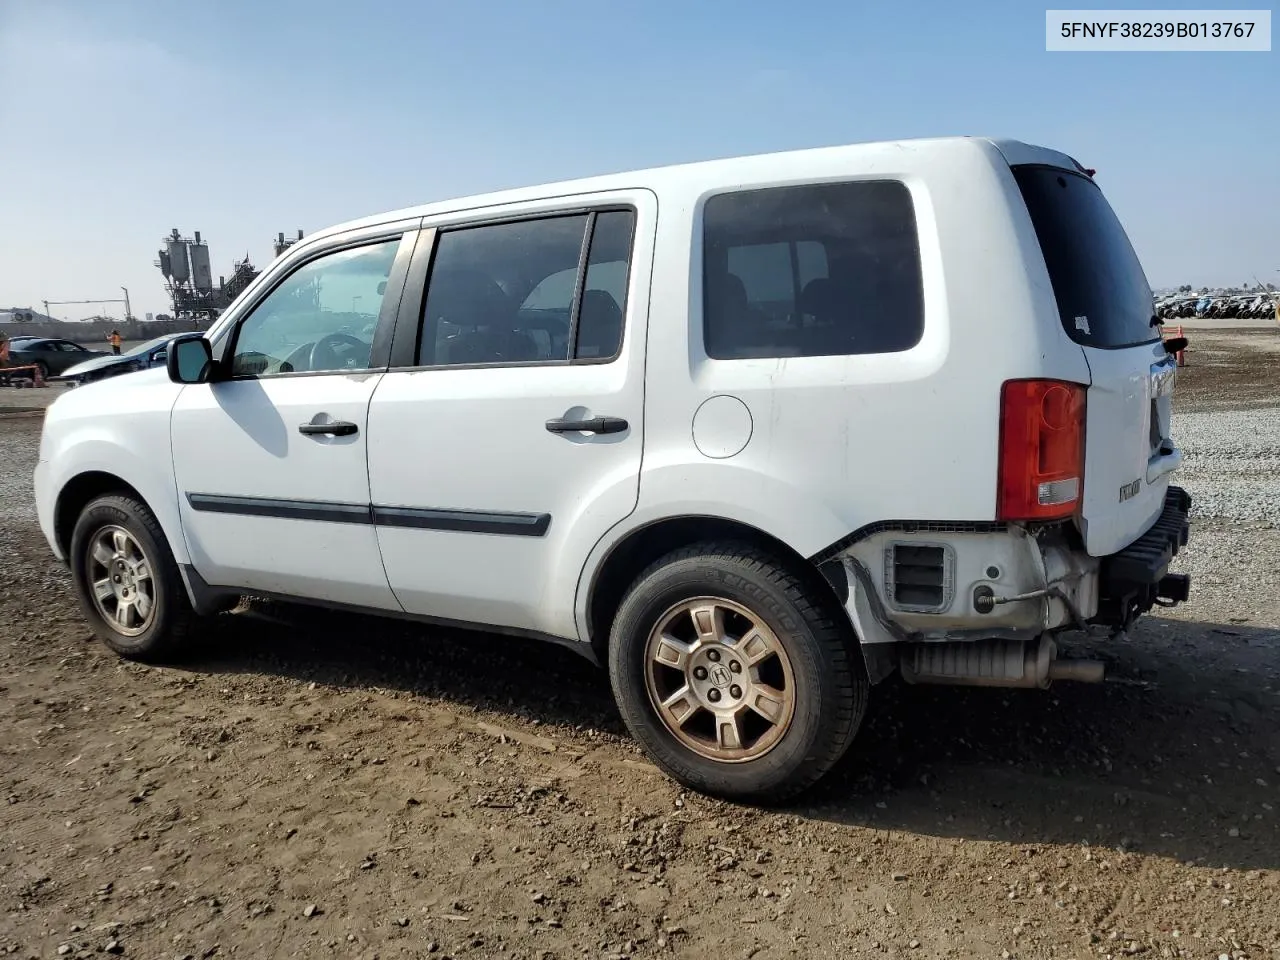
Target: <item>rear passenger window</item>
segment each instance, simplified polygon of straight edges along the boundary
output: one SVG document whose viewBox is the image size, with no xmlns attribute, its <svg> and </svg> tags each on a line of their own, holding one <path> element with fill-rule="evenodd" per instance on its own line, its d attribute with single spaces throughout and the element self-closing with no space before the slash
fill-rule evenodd
<svg viewBox="0 0 1280 960">
<path fill-rule="evenodd" d="M 924 317 L 920 259 L 913 204 L 905 184 L 892 181 L 862 181 L 753 190 L 717 195 L 707 201 L 704 214 L 704 345 L 710 358 L 725 359 L 889 353 L 910 349 L 922 338 Z"/>
<path fill-rule="evenodd" d="M 443 231 L 438 239 L 425 304 L 418 362 L 419 366 L 557 362 L 573 360 L 606 360 L 616 356 L 621 343 L 634 214 L 629 211 L 606 211 L 598 213 L 544 218 Z"/>
</svg>

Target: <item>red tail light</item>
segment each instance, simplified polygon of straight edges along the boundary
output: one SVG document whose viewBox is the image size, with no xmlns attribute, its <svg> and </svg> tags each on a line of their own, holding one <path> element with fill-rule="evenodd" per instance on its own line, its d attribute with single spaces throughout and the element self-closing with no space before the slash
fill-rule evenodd
<svg viewBox="0 0 1280 960">
<path fill-rule="evenodd" d="M 997 519 L 1004 521 L 1039 521 L 1060 519 L 1071 516 L 1078 508 L 1083 490 L 1086 388 L 1078 384 L 1051 380 L 1016 380 L 1005 382 L 1002 389 L 1001 408 Z"/>
</svg>

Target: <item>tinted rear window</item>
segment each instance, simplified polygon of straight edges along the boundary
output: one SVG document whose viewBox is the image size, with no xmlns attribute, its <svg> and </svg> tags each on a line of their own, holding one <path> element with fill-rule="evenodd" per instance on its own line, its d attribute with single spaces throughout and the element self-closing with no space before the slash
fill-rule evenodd
<svg viewBox="0 0 1280 960">
<path fill-rule="evenodd" d="M 1097 185 L 1088 177 L 1049 167 L 1021 166 L 1012 169 L 1033 222 L 1051 280 L 1063 326 L 1072 339 L 1085 346 L 1112 348 L 1150 342 L 1160 336 L 1150 323 L 1154 312 L 1151 292 L 1141 264 L 1117 216 Z"/>
<path fill-rule="evenodd" d="M 772 358 L 892 353 L 908 350 L 920 341 L 924 326 L 923 288 L 914 208 L 908 187 L 898 181 L 862 181 L 758 189 L 716 195 L 707 200 L 704 216 L 704 343 L 708 356 L 715 359 Z"/>
</svg>

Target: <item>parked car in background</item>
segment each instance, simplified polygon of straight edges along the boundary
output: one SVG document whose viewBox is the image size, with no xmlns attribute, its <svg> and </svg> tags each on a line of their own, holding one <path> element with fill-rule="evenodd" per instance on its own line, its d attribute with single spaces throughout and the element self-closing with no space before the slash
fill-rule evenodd
<svg viewBox="0 0 1280 960">
<path fill-rule="evenodd" d="M 168 343 L 180 334 L 167 334 L 144 343 L 120 355 L 108 354 L 96 355 L 67 369 L 53 379 L 73 386 L 166 364 Z"/>
<path fill-rule="evenodd" d="M 0 329 L 0 339 L 3 339 L 11 353 L 20 349 L 22 344 L 42 339 L 43 338 L 27 335 L 12 337 L 4 337 L 3 331 Z M 14 363 L 11 359 L 9 362 Z"/>
<path fill-rule="evenodd" d="M 100 351 L 91 350 L 69 340 L 54 338 L 25 339 L 16 337 L 11 343 L 10 366 L 35 366 L 39 368 L 42 377 L 46 379 L 63 374 L 67 370 L 91 358 L 110 355 Z"/>
</svg>

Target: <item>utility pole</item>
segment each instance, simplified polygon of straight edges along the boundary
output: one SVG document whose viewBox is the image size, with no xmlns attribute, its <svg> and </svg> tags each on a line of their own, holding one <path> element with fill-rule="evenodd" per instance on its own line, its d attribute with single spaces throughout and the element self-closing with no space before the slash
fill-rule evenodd
<svg viewBox="0 0 1280 960">
<path fill-rule="evenodd" d="M 132 317 L 129 298 L 129 294 L 127 288 L 122 286 L 120 289 L 122 290 L 124 295 L 125 315 L 125 321 L 128 322 L 132 320 Z"/>
<path fill-rule="evenodd" d="M 45 300 L 41 302 L 43 302 L 45 315 L 51 319 L 53 318 L 49 312 L 49 301 Z"/>
</svg>

